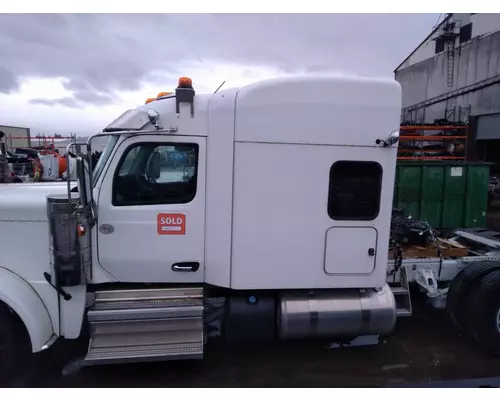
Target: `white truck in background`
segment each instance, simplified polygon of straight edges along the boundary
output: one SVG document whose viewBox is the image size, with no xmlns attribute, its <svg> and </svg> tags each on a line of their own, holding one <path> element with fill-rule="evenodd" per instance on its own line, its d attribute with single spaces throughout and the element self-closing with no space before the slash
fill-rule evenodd
<svg viewBox="0 0 500 400">
<path fill-rule="evenodd" d="M 80 156 L 76 162 L 77 183 L 37 183 L 0 185 L 0 349 L 0 372 L 4 377 L 16 371 L 16 364 L 29 354 L 48 349 L 57 339 L 75 339 L 88 331 L 90 340 L 85 362 L 91 364 L 203 358 L 204 347 L 211 336 L 220 336 L 230 341 L 319 338 L 350 344 L 360 337 L 376 338 L 392 333 L 398 316 L 411 316 L 410 282 L 414 281 L 434 299 L 447 294 L 437 283 L 453 281 L 447 307 L 457 325 L 493 348 L 499 342 L 500 327 L 499 276 L 500 266 L 495 242 L 484 245 L 487 250 L 462 259 L 388 260 L 401 98 L 400 85 L 392 80 L 320 77 L 300 77 L 271 80 L 205 95 L 196 95 L 189 78 L 181 78 L 175 93 L 164 95 L 120 116 L 98 136 L 109 135 L 109 141 L 94 170 Z M 489 307 L 482 318 L 469 307 Z M 468 295 L 473 285 L 476 298 Z"/>
</svg>

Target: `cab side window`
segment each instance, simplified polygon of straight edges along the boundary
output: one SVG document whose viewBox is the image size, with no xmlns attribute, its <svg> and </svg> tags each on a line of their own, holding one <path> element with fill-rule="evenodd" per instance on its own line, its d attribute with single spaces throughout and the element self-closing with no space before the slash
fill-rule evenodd
<svg viewBox="0 0 500 400">
<path fill-rule="evenodd" d="M 335 220 L 359 220 L 368 221 L 373 220 L 379 215 L 381 193 L 382 175 L 382 168 L 380 164 L 376 162 L 366 161 L 338 161 L 331 166 L 330 173 L 329 193 L 328 206 L 328 213 L 331 218 Z"/>
<path fill-rule="evenodd" d="M 163 204 L 180 204 L 192 202 L 196 194 L 197 184 L 198 144 L 189 143 L 139 143 L 129 147 L 122 156 L 113 180 L 112 201 L 113 206 L 133 206 Z"/>
</svg>

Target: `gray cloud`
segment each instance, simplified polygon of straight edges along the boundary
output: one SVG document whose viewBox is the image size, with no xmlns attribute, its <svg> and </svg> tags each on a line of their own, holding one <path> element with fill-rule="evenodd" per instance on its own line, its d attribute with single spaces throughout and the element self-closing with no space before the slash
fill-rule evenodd
<svg viewBox="0 0 500 400">
<path fill-rule="evenodd" d="M 72 108 L 79 108 L 83 106 L 87 103 L 90 103 L 96 105 L 105 105 L 113 102 L 113 98 L 111 95 L 100 92 L 96 89 L 89 87 L 85 81 L 81 79 L 75 79 L 64 85 L 67 89 L 74 91 L 74 97 L 65 97 L 57 99 L 36 98 L 29 101 L 33 104 L 56 105 L 61 105 Z"/>
<path fill-rule="evenodd" d="M 47 99 L 39 98 L 30 100 L 30 103 L 35 104 L 50 105 L 48 106 L 60 105 L 71 108 L 79 108 L 80 105 L 74 98 L 70 97 L 63 97 L 65 98 L 55 99 Z"/>
<path fill-rule="evenodd" d="M 436 20 L 437 14 L 239 14 L 189 14 L 5 14 L 0 16 L 0 92 L 7 93 L 17 90 L 19 79 L 25 77 L 63 77 L 67 79 L 64 87 L 74 92 L 74 97 L 54 100 L 34 99 L 33 103 L 54 104 L 78 107 L 86 103 L 101 105 L 113 102 L 113 92 L 138 89 L 142 82 L 164 79 L 174 83 L 184 68 L 201 61 L 241 64 L 251 70 L 252 66 L 270 66 L 287 72 L 304 71 L 330 71 L 376 76 L 392 76 L 392 71 L 429 32 Z"/>
<path fill-rule="evenodd" d="M 19 88 L 19 84 L 17 79 L 14 75 L 13 73 L 1 66 L 0 67 L 0 93 L 9 93 L 18 89 Z"/>
</svg>

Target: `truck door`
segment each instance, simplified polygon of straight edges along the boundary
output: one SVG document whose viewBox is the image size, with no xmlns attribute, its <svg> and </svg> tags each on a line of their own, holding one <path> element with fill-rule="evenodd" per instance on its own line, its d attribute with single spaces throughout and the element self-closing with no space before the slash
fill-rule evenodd
<svg viewBox="0 0 500 400">
<path fill-rule="evenodd" d="M 101 267 L 118 280 L 124 282 L 202 282 L 204 261 L 205 181 L 205 157 L 206 137 L 157 135 L 136 135 L 122 142 L 105 173 L 98 200 L 98 259 Z"/>
</svg>

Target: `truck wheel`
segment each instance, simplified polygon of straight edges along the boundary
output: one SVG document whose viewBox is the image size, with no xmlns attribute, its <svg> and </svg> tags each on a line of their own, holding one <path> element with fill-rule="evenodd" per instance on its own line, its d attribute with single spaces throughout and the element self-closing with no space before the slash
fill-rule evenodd
<svg viewBox="0 0 500 400">
<path fill-rule="evenodd" d="M 0 386 L 5 386 L 20 372 L 20 368 L 22 364 L 27 362 L 31 354 L 31 350 L 29 344 L 29 339 L 20 321 L 16 315 L 9 311 L 9 309 L 0 304 Z"/>
<path fill-rule="evenodd" d="M 469 330 L 472 336 L 478 343 L 483 348 L 488 351 L 500 356 L 500 271 L 494 271 L 483 277 L 470 295 L 470 302 L 467 307 L 469 316 L 467 321 L 470 325 Z"/>
<path fill-rule="evenodd" d="M 471 326 L 467 322 L 467 316 L 465 311 L 467 303 L 469 299 L 469 294 L 475 284 L 482 278 L 489 273 L 500 269 L 499 263 L 495 261 L 485 261 L 474 263 L 464 269 L 455 277 L 450 286 L 448 291 L 446 303 L 446 308 L 451 319 L 460 332 L 466 335 L 468 334 L 467 326 Z"/>
<path fill-rule="evenodd" d="M 482 282 L 489 274 L 486 275 L 469 286 L 468 292 L 464 294 L 465 301 L 463 303 L 463 309 L 459 311 L 462 323 L 462 328 L 466 336 L 474 340 L 478 341 L 478 325 L 477 314 L 482 312 L 484 306 L 482 292 L 484 288 Z M 498 271 L 491 271 L 490 274 L 496 273 Z"/>
</svg>

